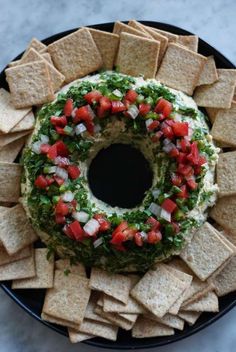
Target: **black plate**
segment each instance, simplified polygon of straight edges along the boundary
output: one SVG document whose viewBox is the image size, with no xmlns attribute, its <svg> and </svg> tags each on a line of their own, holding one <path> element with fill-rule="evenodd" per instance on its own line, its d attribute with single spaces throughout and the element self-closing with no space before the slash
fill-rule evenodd
<svg viewBox="0 0 236 352">
<path fill-rule="evenodd" d="M 191 327 L 186 324 L 184 331 L 176 331 L 174 336 L 143 339 L 133 339 L 130 334 L 130 333 L 123 331 L 119 333 L 118 340 L 114 342 L 100 338 L 96 338 L 83 342 L 87 344 L 98 347 L 114 349 L 130 349 L 151 348 L 169 344 L 187 337 L 203 329 L 217 320 L 236 305 L 236 300 L 235 293 L 232 293 L 220 298 L 220 308 L 219 313 L 215 314 L 206 313 L 202 314 L 198 321 Z M 4 282 L 0 285 L 6 293 L 19 305 L 32 316 L 60 334 L 67 336 L 67 331 L 62 327 L 42 321 L 40 316 L 44 298 L 45 290 L 11 290 L 11 282 Z M 235 66 L 220 53 L 204 41 L 200 39 L 199 42 L 199 52 L 205 56 L 214 55 L 216 63 L 218 68 L 235 68 Z M 144 24 L 181 35 L 190 35 L 191 33 L 180 28 L 163 23 L 142 21 Z M 71 33 L 78 28 L 54 35 L 42 41 L 47 45 L 60 38 Z M 94 25 L 90 27 L 111 32 L 113 27 L 113 23 L 105 23 L 103 24 Z M 4 70 L 0 75 L 0 85 L 3 87 L 8 88 L 5 78 Z M 19 59 L 21 55 L 20 55 L 15 59 Z"/>
</svg>

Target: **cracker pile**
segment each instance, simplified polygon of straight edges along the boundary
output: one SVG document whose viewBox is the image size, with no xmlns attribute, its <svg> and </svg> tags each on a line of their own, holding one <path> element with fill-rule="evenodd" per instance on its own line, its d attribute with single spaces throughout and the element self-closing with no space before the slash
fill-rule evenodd
<svg viewBox="0 0 236 352">
<path fill-rule="evenodd" d="M 185 323 L 193 325 L 203 312 L 218 312 L 219 308 L 218 298 L 236 290 L 236 220 L 235 216 L 236 204 L 236 122 L 236 70 L 217 69 L 213 56 L 205 57 L 198 53 L 198 36 L 181 36 L 144 25 L 132 19 L 128 24 L 117 21 L 114 25 L 113 34 L 90 28 L 82 28 L 54 42 L 48 46 L 33 38 L 20 60 L 12 62 L 5 71 L 10 93 L 0 87 L 0 281 L 12 280 L 12 289 L 46 289 L 45 299 L 42 311 L 42 319 L 68 328 L 69 338 L 74 343 L 98 336 L 115 341 L 120 328 L 130 331 L 134 338 L 141 338 L 174 335 L 175 329 L 183 331 Z M 16 160 L 35 124 L 35 118 L 32 109 L 53 100 L 57 91 L 65 84 L 101 69 L 112 70 L 116 66 L 121 73 L 148 78 L 155 78 L 168 86 L 192 95 L 198 105 L 205 108 L 212 124 L 212 137 L 222 149 L 217 168 L 217 181 L 219 188 L 219 199 L 209 213 L 213 221 L 204 223 L 195 233 L 192 240 L 183 250 L 180 255 L 165 263 L 159 263 L 142 277 L 135 274 L 110 274 L 98 268 L 93 268 L 88 276 L 83 264 L 71 265 L 67 259 L 47 260 L 47 248 L 33 248 L 37 237 L 20 202 L 20 182 L 22 167 Z"/>
</svg>

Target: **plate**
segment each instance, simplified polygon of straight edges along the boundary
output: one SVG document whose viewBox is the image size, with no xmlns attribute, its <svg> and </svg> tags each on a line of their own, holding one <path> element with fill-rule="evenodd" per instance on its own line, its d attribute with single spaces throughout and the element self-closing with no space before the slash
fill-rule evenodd
<svg viewBox="0 0 236 352">
<path fill-rule="evenodd" d="M 193 326 L 188 326 L 186 323 L 184 331 L 176 331 L 175 335 L 171 336 L 141 339 L 136 339 L 132 338 L 130 333 L 123 330 L 119 333 L 117 341 L 113 342 L 100 338 L 96 338 L 82 342 L 95 347 L 114 349 L 130 349 L 153 348 L 169 344 L 183 339 L 205 328 L 220 318 L 236 305 L 236 300 L 235 293 L 231 293 L 219 299 L 219 311 L 217 314 L 209 313 L 203 313 L 201 316 Z M 45 290 L 11 290 L 11 282 L 4 282 L 0 284 L 4 291 L 20 306 L 33 317 L 58 333 L 67 336 L 67 330 L 63 327 L 46 322 L 41 320 L 41 310 L 44 299 Z M 231 68 L 235 69 L 235 66 L 219 52 L 204 41 L 199 38 L 199 52 L 205 56 L 214 55 L 217 67 L 220 68 Z M 191 35 L 192 33 L 175 26 L 157 22 L 141 21 L 144 24 L 181 35 Z M 47 45 L 77 30 L 78 28 L 59 33 L 43 40 L 43 43 L 47 44 Z M 112 32 L 114 22 L 88 26 L 90 27 L 106 31 Z M 4 69 L 0 74 L 0 86 L 6 88 L 8 87 L 5 79 Z M 19 59 L 22 54 L 21 54 L 14 59 Z"/>
</svg>

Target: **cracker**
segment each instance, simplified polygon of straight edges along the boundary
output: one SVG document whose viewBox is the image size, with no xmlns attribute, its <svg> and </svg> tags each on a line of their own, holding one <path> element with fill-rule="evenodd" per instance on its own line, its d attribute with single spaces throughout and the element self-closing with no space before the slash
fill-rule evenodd
<svg viewBox="0 0 236 352">
<path fill-rule="evenodd" d="M 178 39 L 179 36 L 170 32 L 158 29 L 154 27 L 151 27 L 153 30 L 159 33 L 164 36 L 168 39 L 169 43 L 175 43 L 179 40 Z"/>
<path fill-rule="evenodd" d="M 19 153 L 23 147 L 25 143 L 25 138 L 23 137 L 9 144 L 0 149 L 0 161 L 3 162 L 12 163 L 16 158 Z"/>
<path fill-rule="evenodd" d="M 213 124 L 216 118 L 217 114 L 220 110 L 221 109 L 215 108 L 208 108 L 206 107 L 205 109 L 207 114 L 209 118 L 211 123 Z"/>
<path fill-rule="evenodd" d="M 180 318 L 184 319 L 191 327 L 195 323 L 200 316 L 201 314 L 201 312 L 184 311 L 181 310 L 178 314 Z"/>
<path fill-rule="evenodd" d="M 69 338 L 71 343 L 76 343 L 84 341 L 90 339 L 94 337 L 94 335 L 92 335 L 84 333 L 79 332 L 73 329 L 69 328 L 68 330 Z"/>
<path fill-rule="evenodd" d="M 23 131 L 19 132 L 5 134 L 1 134 L 0 137 L 0 150 L 4 147 L 17 140 L 18 140 L 27 135 L 31 132 L 29 131 Z"/>
<path fill-rule="evenodd" d="M 28 278 L 36 276 L 35 275 L 35 268 L 34 257 L 32 254 L 31 256 L 0 266 L 0 281 Z"/>
<path fill-rule="evenodd" d="M 218 79 L 215 83 L 208 85 L 201 86 L 196 88 L 194 95 L 194 99 L 197 105 L 204 107 L 223 108 L 230 108 L 234 93 L 236 82 L 236 70 L 232 69 L 217 69 Z"/>
<path fill-rule="evenodd" d="M 209 279 L 211 281 L 215 288 L 216 294 L 221 297 L 227 294 L 236 290 L 236 279 L 235 281 L 236 273 L 236 256 L 235 256 L 230 259 L 230 260 L 220 273 L 214 277 Z"/>
<path fill-rule="evenodd" d="M 158 264 L 155 270 L 149 270 L 131 291 L 131 295 L 139 302 L 155 315 L 161 318 L 167 313 L 170 308 L 179 297 L 183 293 L 185 289 L 185 285 L 169 271 L 167 266 L 163 264 Z"/>
<path fill-rule="evenodd" d="M 200 76 L 198 82 L 197 86 L 206 85 L 212 84 L 218 80 L 218 75 L 215 62 L 214 57 L 212 54 L 211 56 L 207 57 L 207 60 L 204 66 Z"/>
<path fill-rule="evenodd" d="M 92 36 L 87 28 L 82 28 L 69 35 L 66 36 L 54 42 L 48 46 L 48 50 L 56 67 L 65 77 L 65 81 L 68 83 L 78 78 L 82 77 L 95 71 L 102 67 L 102 59 L 97 47 L 92 37 Z"/>
<path fill-rule="evenodd" d="M 198 36 L 192 35 L 179 35 L 177 41 L 177 43 L 187 48 L 192 51 L 197 52 L 198 52 L 198 44 L 199 40 Z"/>
<path fill-rule="evenodd" d="M 101 55 L 103 63 L 103 68 L 107 70 L 112 70 L 117 52 L 118 51 L 119 41 L 119 36 L 116 34 L 89 28 L 89 32 L 90 32 L 95 43 Z"/>
<path fill-rule="evenodd" d="M 5 249 L 3 245 L 0 245 L 0 265 L 2 265 L 14 262 L 24 258 L 26 258 L 32 255 L 32 247 L 30 246 L 28 246 L 24 248 L 15 254 L 10 256 Z"/>
<path fill-rule="evenodd" d="M 99 321 L 107 324 L 111 324 L 111 322 L 107 319 L 101 317 L 103 316 L 101 316 L 95 312 L 95 310 L 97 306 L 97 301 L 99 297 L 99 293 L 94 291 L 92 291 L 90 298 L 90 299 L 86 308 L 85 314 L 85 318 L 96 321 L 100 322 Z"/>
<path fill-rule="evenodd" d="M 220 153 L 217 165 L 217 182 L 219 189 L 219 195 L 220 197 L 232 195 L 236 195 L 236 151 L 232 152 L 222 153 Z"/>
<path fill-rule="evenodd" d="M 118 274 L 111 274 L 101 269 L 96 268 L 92 268 L 89 285 L 91 289 L 104 292 L 108 295 L 113 297 L 119 301 L 124 303 L 127 304 L 129 296 L 129 294 L 132 284 L 131 279 L 127 276 L 122 275 Z"/>
<path fill-rule="evenodd" d="M 135 322 L 132 322 L 123 317 L 117 313 L 114 313 L 104 312 L 101 307 L 97 307 L 96 309 L 95 307 L 95 312 L 102 317 L 108 320 L 113 324 L 122 328 L 125 330 L 131 330 Z M 137 319 L 137 315 L 135 318 Z"/>
<path fill-rule="evenodd" d="M 79 263 L 71 265 L 69 259 L 60 259 L 56 261 L 55 262 L 55 269 L 61 270 L 69 274 L 71 273 L 73 274 L 77 274 L 84 277 L 87 277 L 86 274 L 85 268 L 83 264 Z"/>
<path fill-rule="evenodd" d="M 174 335 L 174 329 L 164 325 L 152 320 L 148 319 L 144 317 L 139 317 L 132 330 L 132 337 L 137 338 L 157 337 L 158 336 L 167 336 Z"/>
<path fill-rule="evenodd" d="M 79 276 L 75 274 L 71 274 L 67 277 L 61 270 L 56 270 L 54 278 L 54 287 L 47 290 L 43 307 L 43 312 L 57 318 L 66 320 L 75 324 L 80 324 L 83 320 L 85 313 L 86 307 L 88 303 L 90 295 L 89 280 L 83 277 Z"/>
<path fill-rule="evenodd" d="M 15 126 L 30 112 L 30 108 L 19 109 L 15 109 L 11 101 L 11 95 L 5 89 L 1 88 L 0 89 L 0 131 L 7 133 Z"/>
<path fill-rule="evenodd" d="M 128 22 L 128 26 L 129 26 L 144 33 L 146 36 L 146 37 L 151 39 L 153 38 L 151 34 L 148 33 L 142 24 L 135 20 L 131 20 Z"/>
<path fill-rule="evenodd" d="M 170 43 L 167 49 L 159 69 L 157 73 L 156 79 L 160 81 L 170 87 L 175 89 L 180 90 L 189 95 L 192 95 L 195 87 L 199 79 L 201 72 L 206 61 L 205 57 L 199 54 L 189 50 L 182 46 L 174 43 Z"/>
<path fill-rule="evenodd" d="M 88 319 L 84 319 L 84 320 L 80 326 L 79 328 L 79 332 L 84 332 L 82 333 L 90 334 L 96 336 L 105 338 L 109 340 L 116 341 L 118 332 L 118 327 L 116 326 L 105 324 L 100 322 L 96 322 Z"/>
<path fill-rule="evenodd" d="M 219 310 L 219 306 L 218 299 L 217 295 L 213 292 L 208 292 L 206 295 L 195 301 L 184 307 L 184 311 L 209 312 L 218 312 Z"/>
<path fill-rule="evenodd" d="M 103 298 L 103 310 L 106 312 L 128 313 L 133 314 L 139 314 L 144 313 L 146 312 L 145 308 L 138 303 L 135 299 L 130 296 L 129 297 L 128 302 L 126 305 L 121 302 L 118 301 L 114 298 L 110 296 L 104 295 Z M 129 276 L 132 282 L 132 288 L 136 285 L 140 278 L 135 275 Z"/>
<path fill-rule="evenodd" d="M 41 53 L 42 57 L 46 60 L 52 65 L 54 66 L 53 62 L 49 53 L 45 52 L 46 53 Z"/>
<path fill-rule="evenodd" d="M 30 111 L 19 123 L 15 125 L 11 131 L 11 133 L 19 132 L 33 129 L 34 127 L 35 122 L 35 118 L 34 115 L 32 111 Z"/>
<path fill-rule="evenodd" d="M 6 79 L 9 85 L 13 105 L 17 108 L 22 108 L 35 105 L 40 105 L 44 103 L 52 101 L 54 98 L 54 93 L 52 84 L 49 73 L 47 61 L 46 63 L 44 59 L 40 61 L 36 61 L 29 63 L 6 69 L 5 71 L 6 75 Z"/>
<path fill-rule="evenodd" d="M 230 109 L 219 109 L 215 117 L 215 120 L 212 127 L 211 133 L 215 141 L 227 144 L 228 145 L 235 147 L 236 145 L 236 102 L 232 102 L 231 105 Z"/>
<path fill-rule="evenodd" d="M 0 162 L 0 199 L 1 202 L 17 202 L 19 198 L 20 194 L 20 182 L 21 178 L 22 168 L 19 164 Z M 14 253 L 10 253 L 8 254 L 12 254 Z M 20 250 L 21 248 L 17 249 Z"/>
<path fill-rule="evenodd" d="M 116 64 L 119 68 L 120 72 L 123 73 L 134 76 L 138 76 L 142 75 L 146 78 L 154 78 L 156 73 L 157 68 L 157 64 L 160 46 L 159 42 L 148 38 L 142 38 L 135 35 L 122 32 L 120 36 L 120 43 L 117 57 Z"/>
<path fill-rule="evenodd" d="M 36 50 L 37 52 L 41 52 L 45 50 L 48 47 L 36 38 L 33 37 L 26 49 L 24 54 L 23 54 L 22 58 L 24 58 L 28 51 L 32 48 Z"/>
<path fill-rule="evenodd" d="M 119 21 L 118 21 L 114 23 L 113 32 L 115 34 L 119 35 L 123 32 L 127 33 L 132 34 L 146 38 L 149 37 L 148 34 L 142 31 L 138 30 L 123 23 Z"/>
<path fill-rule="evenodd" d="M 159 64 L 164 55 L 168 45 L 168 39 L 166 37 L 159 33 L 155 31 L 150 27 L 143 25 L 142 26 L 144 27 L 145 31 L 149 33 L 152 37 L 154 39 L 160 42 L 160 48 L 159 53 L 158 62 Z"/>
<path fill-rule="evenodd" d="M 146 318 L 153 320 L 167 326 L 171 327 L 175 329 L 182 330 L 184 329 L 184 320 L 177 316 L 178 315 L 173 315 L 168 313 L 163 316 L 162 318 L 158 318 L 150 313 L 150 314 L 145 315 Z"/>
<path fill-rule="evenodd" d="M 226 260 L 232 256 L 233 250 L 230 248 L 223 242 L 213 226 L 206 222 L 195 232 L 195 233 L 193 238 L 191 242 L 187 244 L 183 250 L 180 254 L 180 256 L 193 271 L 197 275 L 199 279 L 204 281 L 220 267 Z"/>
<path fill-rule="evenodd" d="M 211 208 L 210 215 L 212 219 L 213 219 L 224 228 L 231 231 L 236 231 L 236 219 L 235 215 L 236 203 L 236 197 L 234 196 L 230 196 L 228 197 L 224 197 L 220 199 L 218 199 L 216 203 L 212 209 Z"/>
<path fill-rule="evenodd" d="M 54 258 L 50 258 L 50 260 L 47 259 L 47 252 L 48 252 L 47 248 L 38 248 L 34 250 L 35 254 L 35 263 L 36 275 L 34 278 L 14 280 L 12 284 L 12 289 L 42 289 L 49 288 L 53 287 L 54 265 Z"/>
<path fill-rule="evenodd" d="M 49 322 L 55 324 L 69 328 L 75 329 L 78 330 L 80 325 L 64 319 L 55 317 L 49 314 L 42 312 L 41 315 L 41 319 Z"/>
</svg>

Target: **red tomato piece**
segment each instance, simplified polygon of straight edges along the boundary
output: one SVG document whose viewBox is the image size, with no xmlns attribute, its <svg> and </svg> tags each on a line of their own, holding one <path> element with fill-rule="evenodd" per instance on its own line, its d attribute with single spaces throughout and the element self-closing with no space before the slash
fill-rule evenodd
<svg viewBox="0 0 236 352">
<path fill-rule="evenodd" d="M 50 148 L 50 145 L 48 144 L 41 144 L 40 148 L 40 152 L 43 154 L 47 154 Z"/>
<path fill-rule="evenodd" d="M 176 148 L 172 148 L 172 150 L 168 153 L 170 157 L 177 158 L 179 155 L 179 150 Z"/>
<path fill-rule="evenodd" d="M 57 176 L 54 176 L 54 179 L 59 186 L 61 186 L 65 181 L 65 180 Z"/>
<path fill-rule="evenodd" d="M 187 165 L 180 163 L 177 168 L 177 172 L 185 176 L 190 175 L 192 172 L 193 174 L 193 168 L 189 165 Z"/>
<path fill-rule="evenodd" d="M 180 227 L 179 227 L 178 223 L 174 222 L 172 222 L 172 226 L 174 230 L 175 233 L 178 233 L 180 231 Z"/>
<path fill-rule="evenodd" d="M 68 237 L 74 240 L 75 239 L 71 230 L 69 226 L 70 225 L 66 225 L 63 227 L 63 231 L 66 235 Z"/>
<path fill-rule="evenodd" d="M 65 224 L 66 220 L 65 216 L 58 214 L 56 214 L 55 217 L 55 222 L 58 224 Z"/>
<path fill-rule="evenodd" d="M 146 222 L 146 224 L 148 224 L 151 226 L 151 230 L 155 230 L 153 231 L 159 230 L 161 225 L 160 222 L 153 217 L 149 217 Z"/>
<path fill-rule="evenodd" d="M 161 131 L 162 131 L 164 136 L 169 139 L 170 139 L 170 140 L 174 138 L 174 134 L 171 126 L 169 126 L 165 124 L 164 123 L 161 127 Z"/>
<path fill-rule="evenodd" d="M 154 230 L 150 231 L 146 234 L 148 235 L 147 240 L 148 243 L 153 244 L 160 242 L 162 238 L 162 235 L 160 231 L 152 231 Z"/>
<path fill-rule="evenodd" d="M 66 135 L 65 130 L 64 132 L 64 128 L 57 126 L 55 126 L 55 131 L 56 129 L 57 134 L 62 135 Z"/>
<path fill-rule="evenodd" d="M 65 143 L 61 140 L 57 141 L 54 145 L 56 146 L 58 156 L 66 157 L 70 154 L 69 153 L 68 149 Z"/>
<path fill-rule="evenodd" d="M 79 107 L 75 112 L 75 116 L 73 120 L 74 123 L 79 123 L 81 121 L 90 121 L 94 118 L 94 114 L 92 109 L 91 109 L 90 105 L 84 105 L 86 106 Z"/>
<path fill-rule="evenodd" d="M 182 191 L 178 193 L 177 196 L 177 197 L 185 199 L 188 198 L 188 194 L 186 185 L 182 185 L 180 188 L 181 190 Z"/>
<path fill-rule="evenodd" d="M 159 142 L 160 138 L 163 136 L 163 132 L 159 130 L 160 131 L 155 132 L 155 133 L 151 138 L 152 142 L 156 143 Z"/>
<path fill-rule="evenodd" d="M 73 100 L 69 98 L 68 98 L 65 104 L 63 111 L 64 115 L 67 117 L 71 116 L 73 109 Z"/>
<path fill-rule="evenodd" d="M 158 127 L 160 124 L 160 122 L 156 120 L 154 120 L 147 128 L 148 131 L 154 131 L 157 127 L 158 129 Z"/>
<path fill-rule="evenodd" d="M 128 223 L 126 221 L 122 221 L 115 229 L 112 234 L 112 236 L 117 232 L 122 232 L 126 229 L 128 228 Z"/>
<path fill-rule="evenodd" d="M 196 181 L 193 179 L 188 179 L 187 182 L 187 186 L 188 186 L 190 190 L 194 190 L 197 189 L 198 185 Z"/>
<path fill-rule="evenodd" d="M 46 177 L 47 183 L 49 187 L 53 182 L 54 184 L 54 180 L 55 181 L 53 177 Z"/>
<path fill-rule="evenodd" d="M 177 158 L 178 163 L 183 164 L 186 162 L 187 158 L 186 159 L 187 155 L 185 153 L 181 152 L 179 152 L 179 154 Z"/>
<path fill-rule="evenodd" d="M 92 104 L 95 102 L 99 102 L 99 101 L 102 96 L 101 92 L 97 91 L 99 90 L 95 90 L 93 91 L 92 91 L 84 95 L 84 99 L 85 99 L 87 103 L 91 105 Z"/>
<path fill-rule="evenodd" d="M 136 232 L 134 236 L 134 241 L 136 245 L 140 247 L 143 246 L 143 240 L 141 235 L 140 232 Z"/>
<path fill-rule="evenodd" d="M 78 166 L 74 165 L 69 165 L 67 169 L 69 175 L 71 179 L 77 179 L 80 175 L 81 172 Z"/>
<path fill-rule="evenodd" d="M 95 214 L 94 216 L 94 220 L 95 218 L 99 223 L 100 226 L 99 231 L 102 232 L 109 230 L 111 226 L 110 222 L 106 219 L 104 217 L 102 214 Z"/>
<path fill-rule="evenodd" d="M 58 154 L 57 147 L 55 144 L 51 146 L 50 147 L 47 153 L 47 157 L 51 160 L 54 160 L 57 156 Z"/>
<path fill-rule="evenodd" d="M 128 228 L 123 231 L 123 232 L 126 237 L 126 240 L 130 240 L 133 239 L 134 236 L 137 231 L 137 229 L 132 228 Z"/>
<path fill-rule="evenodd" d="M 124 98 L 124 99 L 129 101 L 131 104 L 135 102 L 138 96 L 138 93 L 134 90 L 130 89 L 130 91 L 129 89 Z"/>
<path fill-rule="evenodd" d="M 39 175 L 35 180 L 34 185 L 35 183 L 35 186 L 41 189 L 44 189 L 48 187 L 48 183 L 46 177 L 42 175 Z"/>
<path fill-rule="evenodd" d="M 95 126 L 93 121 L 91 120 L 87 120 L 86 122 L 85 120 L 85 125 L 87 129 L 87 130 L 92 136 L 94 133 L 94 126 Z"/>
<path fill-rule="evenodd" d="M 199 161 L 199 155 L 198 146 L 196 141 L 195 141 L 191 144 L 190 149 L 191 151 L 190 152 L 187 156 L 188 161 L 189 161 L 194 165 L 198 165 Z"/>
<path fill-rule="evenodd" d="M 140 104 L 139 105 L 139 113 L 141 116 L 145 116 L 146 114 L 150 112 L 151 108 L 151 105 L 150 104 L 142 103 Z"/>
<path fill-rule="evenodd" d="M 183 181 L 183 177 L 180 175 L 176 174 L 172 174 L 171 177 L 171 181 L 173 185 L 177 186 L 177 187 L 181 185 Z"/>
<path fill-rule="evenodd" d="M 170 102 L 163 98 L 162 98 L 160 99 L 159 99 L 155 107 L 154 111 L 157 113 L 161 113 L 163 116 L 165 118 L 169 117 L 172 111 L 172 104 Z"/>
<path fill-rule="evenodd" d="M 106 96 L 102 97 L 99 101 L 99 106 L 97 108 L 97 115 L 100 119 L 101 118 L 105 117 L 107 113 L 108 113 L 111 108 L 111 104 L 112 106 L 110 99 L 107 97 Z"/>
<path fill-rule="evenodd" d="M 80 241 L 84 239 L 84 231 L 80 224 L 76 219 L 75 221 L 69 224 L 69 227 L 72 233 L 75 240 Z"/>
<path fill-rule="evenodd" d="M 62 115 L 64 116 L 52 116 L 50 117 L 50 121 L 53 126 L 64 127 L 67 125 L 67 120 L 66 116 Z"/>
<path fill-rule="evenodd" d="M 113 245 L 118 245 L 125 241 L 126 240 L 126 236 L 123 232 L 119 231 L 117 231 L 114 235 L 110 241 L 110 243 L 115 244 Z"/>
<path fill-rule="evenodd" d="M 198 162 L 198 166 L 201 166 L 207 162 L 207 160 L 205 156 L 200 155 L 199 158 Z"/>
<path fill-rule="evenodd" d="M 182 152 L 186 153 L 186 152 L 190 151 L 190 142 L 184 139 L 181 139 L 180 142 L 180 144 Z"/>
<path fill-rule="evenodd" d="M 69 206 L 61 200 L 59 200 L 55 208 L 55 214 L 59 214 L 65 216 L 69 214 Z"/>
<path fill-rule="evenodd" d="M 162 202 L 161 207 L 169 213 L 172 213 L 177 207 L 176 203 L 170 199 L 165 199 L 163 203 Z"/>
<path fill-rule="evenodd" d="M 112 101 L 111 104 L 111 113 L 114 114 L 125 111 L 127 109 L 124 103 L 120 101 Z"/>
<path fill-rule="evenodd" d="M 183 137 L 188 135 L 188 123 L 186 122 L 174 122 L 172 127 L 175 135 L 177 137 Z"/>
</svg>

